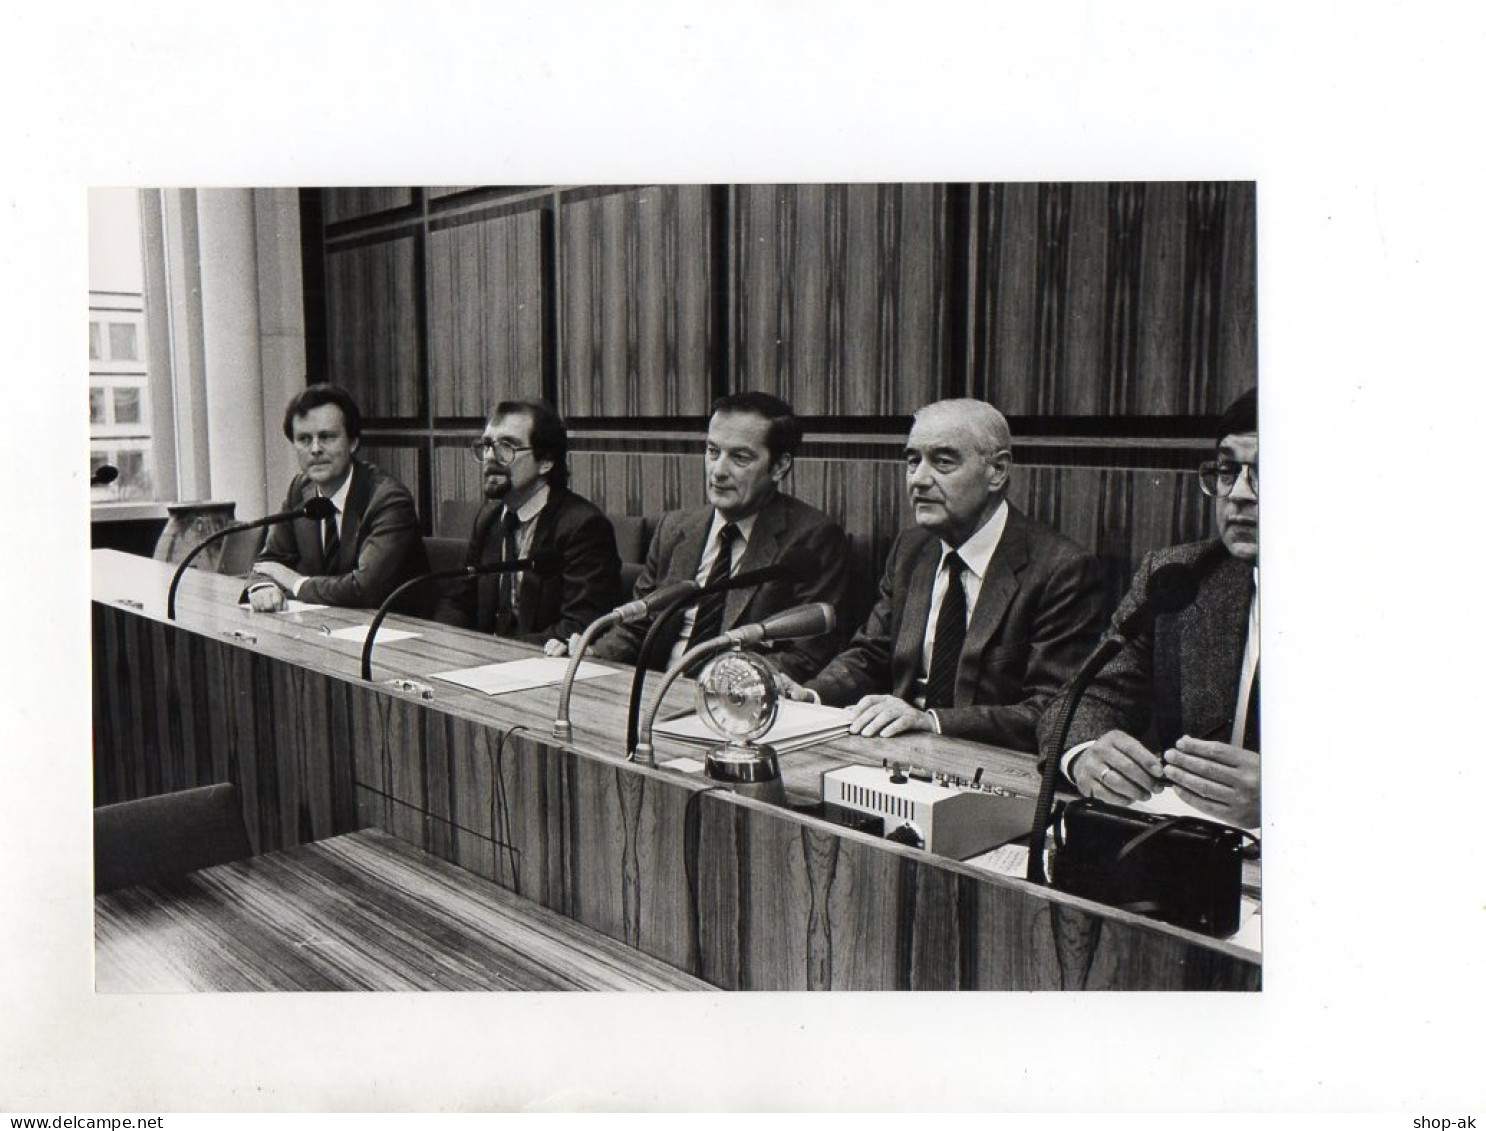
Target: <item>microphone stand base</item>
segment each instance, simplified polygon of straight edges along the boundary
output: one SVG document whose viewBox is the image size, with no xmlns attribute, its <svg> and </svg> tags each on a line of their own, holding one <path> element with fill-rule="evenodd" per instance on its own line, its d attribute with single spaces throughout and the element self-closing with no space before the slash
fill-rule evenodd
<svg viewBox="0 0 1486 1131">
<path fill-rule="evenodd" d="M 779 769 L 777 754 L 772 747 L 745 745 L 722 746 L 708 752 L 705 762 L 705 774 L 709 779 L 724 784 L 734 792 L 778 805 L 786 805 L 787 801 Z"/>
</svg>

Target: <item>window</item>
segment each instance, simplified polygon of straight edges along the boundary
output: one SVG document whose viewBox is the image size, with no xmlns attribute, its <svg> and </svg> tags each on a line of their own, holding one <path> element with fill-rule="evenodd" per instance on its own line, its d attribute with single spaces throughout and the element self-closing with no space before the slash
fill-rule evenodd
<svg viewBox="0 0 1486 1131">
<path fill-rule="evenodd" d="M 113 413 L 115 424 L 141 424 L 140 408 L 142 390 L 137 387 L 116 387 L 113 391 Z"/>
<path fill-rule="evenodd" d="M 92 502 L 145 501 L 156 499 L 155 450 L 149 390 L 150 370 L 145 356 L 146 320 L 139 192 L 131 189 L 94 190 L 89 197 L 90 283 L 88 322 L 89 342 L 88 390 L 90 433 L 90 464 L 94 470 L 105 464 L 116 467 L 120 475 L 111 484 L 92 487 Z"/>
<path fill-rule="evenodd" d="M 135 361 L 139 360 L 138 336 L 135 325 L 129 322 L 109 322 L 109 355 L 111 360 L 122 360 Z"/>
</svg>

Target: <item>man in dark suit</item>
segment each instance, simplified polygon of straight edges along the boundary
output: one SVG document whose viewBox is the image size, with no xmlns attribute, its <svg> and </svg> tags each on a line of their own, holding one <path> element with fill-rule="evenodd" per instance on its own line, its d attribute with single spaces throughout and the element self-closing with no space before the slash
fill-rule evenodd
<svg viewBox="0 0 1486 1131">
<path fill-rule="evenodd" d="M 305 602 L 347 607 L 376 608 L 402 582 L 429 570 L 412 494 L 399 481 L 355 458 L 361 430 L 360 411 L 347 391 L 330 384 L 312 384 L 295 396 L 286 409 L 282 431 L 293 444 L 302 471 L 290 483 L 283 510 L 295 510 L 317 495 L 330 499 L 337 513 L 320 524 L 304 518 L 272 526 L 248 583 L 247 598 L 256 611 L 278 611 L 290 596 Z"/>
<path fill-rule="evenodd" d="M 846 586 L 846 539 L 840 526 L 816 509 L 780 491 L 779 485 L 791 470 L 802 432 L 790 406 L 779 398 L 759 391 L 720 397 L 713 405 L 704 455 L 708 507 L 692 511 L 664 514 L 651 540 L 647 560 L 633 591 L 638 599 L 667 584 L 693 579 L 701 584 L 766 567 L 794 550 L 811 566 L 808 577 L 783 579 L 736 589 L 691 606 L 656 643 L 651 666 L 668 668 L 693 644 L 800 604 L 822 602 L 838 606 Z M 833 632 L 806 639 L 782 642 L 772 650 L 772 661 L 786 674 L 802 679 L 816 672 L 835 651 L 838 636 Z M 634 663 L 650 621 L 614 627 L 594 642 L 590 654 L 599 658 Z"/>
<path fill-rule="evenodd" d="M 844 652 L 802 688 L 785 686 L 786 695 L 854 708 L 851 733 L 884 737 L 925 730 L 1033 752 L 1037 718 L 1097 639 L 1101 609 L 1099 570 L 1094 558 L 1063 536 L 1027 518 L 1003 498 L 1011 470 L 1011 435 L 1004 416 L 984 401 L 960 399 L 936 402 L 917 411 L 905 448 L 908 490 L 917 526 L 900 535 L 890 553 L 872 614 Z"/>
<path fill-rule="evenodd" d="M 437 620 L 531 643 L 564 641 L 620 602 L 620 561 L 611 522 L 593 503 L 568 489 L 566 425 L 552 406 L 542 401 L 504 401 L 496 407 L 473 451 L 481 466 L 485 503 L 477 514 L 466 557 L 468 567 L 529 556 L 542 551 L 554 551 L 560 560 L 560 571 L 545 578 L 534 572 L 488 574 L 455 583 L 442 597 L 435 615 Z"/>
<path fill-rule="evenodd" d="M 1092 682 L 1074 714 L 1062 770 L 1082 794 L 1117 804 L 1146 803 L 1165 789 L 1203 814 L 1247 829 L 1259 826 L 1258 442 L 1256 393 L 1251 390 L 1229 407 L 1220 424 L 1215 460 L 1201 465 L 1199 483 L 1213 501 L 1218 538 L 1156 551 L 1141 564 L 1120 613 L 1142 602 L 1153 570 L 1172 562 L 1187 564 L 1199 574 L 1196 598 L 1185 609 L 1153 618 Z M 1051 730 L 1058 712 L 1050 708 L 1043 722 L 1044 733 Z"/>
</svg>

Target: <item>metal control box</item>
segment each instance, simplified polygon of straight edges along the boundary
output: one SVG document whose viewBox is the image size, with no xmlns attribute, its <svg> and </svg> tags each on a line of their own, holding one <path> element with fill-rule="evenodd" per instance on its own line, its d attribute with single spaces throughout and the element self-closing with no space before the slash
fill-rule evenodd
<svg viewBox="0 0 1486 1131">
<path fill-rule="evenodd" d="M 955 859 L 966 859 L 1028 834 L 1036 801 L 1013 795 L 998 787 L 984 786 L 913 768 L 905 772 L 899 767 L 849 766 L 822 773 L 822 794 L 824 803 L 882 817 L 885 837 Z"/>
</svg>

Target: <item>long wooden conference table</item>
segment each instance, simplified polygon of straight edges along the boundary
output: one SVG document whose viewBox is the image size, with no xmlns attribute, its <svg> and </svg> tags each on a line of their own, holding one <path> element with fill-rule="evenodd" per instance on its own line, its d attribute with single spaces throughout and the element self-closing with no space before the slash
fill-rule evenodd
<svg viewBox="0 0 1486 1131">
<path fill-rule="evenodd" d="M 630 670 L 574 685 L 571 742 L 551 738 L 559 691 L 553 686 L 492 696 L 431 677 L 435 673 L 539 655 L 536 648 L 394 614 L 381 627 L 417 635 L 376 643 L 371 682 L 360 678 L 360 645 L 328 634 L 371 622 L 369 611 L 328 608 L 293 614 L 256 614 L 237 604 L 242 580 L 188 569 L 177 596 L 176 621 L 165 618 L 170 565 L 105 549 L 93 551 L 93 713 L 95 805 L 223 782 L 237 784 L 254 853 L 276 853 L 365 831 L 361 851 L 383 834 L 456 866 L 471 883 L 492 885 L 682 973 L 725 989 L 793 990 L 1006 989 L 1254 990 L 1261 984 L 1259 952 L 827 822 L 807 810 L 820 796 L 820 774 L 834 767 L 895 761 L 995 783 L 1022 797 L 1035 796 L 1038 778 L 1029 755 L 930 735 L 833 739 L 779 758 L 790 805 L 770 804 L 665 764 L 697 751 L 659 739 L 656 768 L 629 762 L 623 749 Z M 667 695 L 667 708 L 688 706 L 692 688 L 682 682 Z"/>
</svg>

